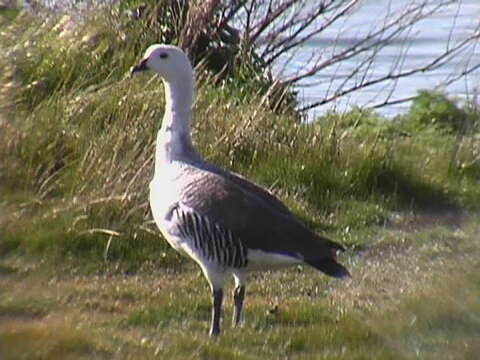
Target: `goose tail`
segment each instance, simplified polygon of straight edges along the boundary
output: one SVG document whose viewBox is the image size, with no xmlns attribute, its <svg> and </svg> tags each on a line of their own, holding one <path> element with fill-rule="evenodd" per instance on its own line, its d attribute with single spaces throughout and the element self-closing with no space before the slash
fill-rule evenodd
<svg viewBox="0 0 480 360">
<path fill-rule="evenodd" d="M 351 276 L 348 270 L 342 265 L 336 262 L 336 260 L 332 258 L 321 258 L 323 259 L 311 260 L 304 261 L 309 265 L 317 269 L 330 276 L 341 279 L 350 278 Z"/>
</svg>

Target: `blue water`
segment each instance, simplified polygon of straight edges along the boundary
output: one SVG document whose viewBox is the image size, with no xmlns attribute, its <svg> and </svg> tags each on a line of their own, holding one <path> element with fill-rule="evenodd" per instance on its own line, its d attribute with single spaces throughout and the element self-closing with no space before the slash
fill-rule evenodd
<svg viewBox="0 0 480 360">
<path fill-rule="evenodd" d="M 439 55 L 447 48 L 475 33 L 480 34 L 480 0 L 475 0 L 454 1 L 440 12 L 418 23 L 409 32 L 404 34 L 397 40 L 380 51 L 376 56 L 375 61 L 370 68 L 366 79 L 372 79 L 389 73 L 397 60 L 403 56 L 402 69 L 405 70 L 423 66 Z M 480 64 L 480 40 L 478 39 L 465 52 L 448 60 L 443 66 L 430 72 L 419 73 L 400 79 L 396 82 L 383 83 L 364 88 L 308 112 L 310 119 L 328 110 L 344 111 L 355 105 L 366 106 L 374 106 L 385 101 L 389 95 L 392 101 L 413 96 L 421 89 L 436 89 L 462 101 L 466 99 L 477 101 L 480 82 L 480 69 L 446 86 L 442 86 L 442 82 L 459 74 L 468 67 Z M 343 21 L 335 24 L 317 37 L 312 39 L 294 54 L 293 58 L 283 57 L 289 63 L 284 69 L 280 64 L 276 69 L 282 69 L 283 76 L 287 76 L 307 67 L 310 59 L 318 54 L 326 55 L 336 53 L 362 38 L 385 18 L 389 3 L 392 17 L 398 7 L 403 7 L 411 1 L 367 0 L 356 11 Z M 305 87 L 299 87 L 302 105 L 319 101 L 334 94 L 339 85 L 358 65 L 362 58 L 358 57 L 329 68 L 304 82 Z M 377 108 L 376 111 L 387 117 L 392 117 L 407 110 L 409 102 Z M 343 85 L 344 89 L 359 83 L 364 73 L 360 71 Z M 429 1 L 434 4 L 440 1 Z"/>
</svg>

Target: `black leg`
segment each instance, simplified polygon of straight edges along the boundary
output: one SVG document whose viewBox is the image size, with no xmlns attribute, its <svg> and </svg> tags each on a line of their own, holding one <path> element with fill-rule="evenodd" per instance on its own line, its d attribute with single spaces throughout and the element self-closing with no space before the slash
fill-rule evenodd
<svg viewBox="0 0 480 360">
<path fill-rule="evenodd" d="M 221 311 L 223 296 L 223 292 L 222 288 L 217 290 L 213 290 L 213 297 L 212 320 L 210 334 L 212 336 L 218 336 L 220 333 L 220 325 Z"/>
<path fill-rule="evenodd" d="M 233 293 L 234 303 L 233 325 L 235 327 L 239 325 L 241 321 L 242 314 L 242 310 L 245 293 L 245 286 L 241 285 L 235 288 Z"/>
</svg>

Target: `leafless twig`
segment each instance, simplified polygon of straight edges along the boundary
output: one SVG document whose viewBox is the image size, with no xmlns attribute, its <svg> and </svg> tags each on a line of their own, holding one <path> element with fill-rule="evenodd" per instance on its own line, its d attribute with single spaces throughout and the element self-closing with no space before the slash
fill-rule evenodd
<svg viewBox="0 0 480 360">
<path fill-rule="evenodd" d="M 317 75 L 348 61 L 358 63 L 341 79 L 331 79 L 330 90 L 322 99 L 303 105 L 299 110 L 303 112 L 328 103 L 365 88 L 386 84 L 382 99 L 373 106 L 378 107 L 410 100 L 410 96 L 403 99 L 392 99 L 399 79 L 405 78 L 420 73 L 427 73 L 445 65 L 453 58 L 459 56 L 473 57 L 472 47 L 480 41 L 480 23 L 463 39 L 455 39 L 453 33 L 455 22 L 454 18 L 445 49 L 423 64 L 407 67 L 405 61 L 409 51 L 408 40 L 417 36 L 413 31 L 415 25 L 438 14 L 450 6 L 457 6 L 456 13 L 460 10 L 461 0 L 411 1 L 401 3 L 390 1 L 384 18 L 372 24 L 372 28 L 365 34 L 350 40 L 347 45 L 338 46 L 335 42 L 323 49 L 316 47 L 316 51 L 299 71 L 282 74 L 282 81 L 288 85 L 301 86 L 310 86 Z M 227 0 L 223 2 L 224 9 L 230 9 L 227 22 L 231 20 L 241 35 L 241 42 L 246 49 L 255 49 L 264 66 L 282 68 L 281 64 L 288 66 L 292 57 L 297 56 L 298 50 L 311 42 L 322 38 L 323 33 L 331 29 L 333 25 L 343 24 L 348 28 L 348 16 L 364 4 L 359 0 L 325 0 L 318 2 L 307 0 Z M 401 44 L 397 58 L 393 60 L 389 72 L 375 75 L 373 71 L 377 57 L 384 49 L 393 44 Z M 468 62 L 467 67 L 443 81 L 441 85 L 446 85 L 471 73 L 478 69 L 478 62 Z M 340 32 L 337 36 L 337 42 L 346 41 Z"/>
</svg>

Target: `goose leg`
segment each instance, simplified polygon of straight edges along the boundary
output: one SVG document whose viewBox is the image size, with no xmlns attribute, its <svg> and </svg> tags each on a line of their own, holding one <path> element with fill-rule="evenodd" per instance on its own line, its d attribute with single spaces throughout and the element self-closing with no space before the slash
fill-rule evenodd
<svg viewBox="0 0 480 360">
<path fill-rule="evenodd" d="M 213 298 L 212 319 L 210 332 L 210 336 L 218 336 L 220 333 L 220 326 L 221 310 L 223 298 L 223 291 L 220 287 L 220 289 L 214 289 L 213 292 Z"/>
<path fill-rule="evenodd" d="M 213 300 L 212 313 L 211 325 L 210 330 L 210 336 L 218 336 L 220 332 L 221 311 L 223 298 L 223 294 L 224 278 L 225 274 L 223 269 L 218 267 L 214 264 L 210 263 L 202 264 L 204 263 L 199 262 L 203 272 L 210 286 L 212 293 Z"/>
<path fill-rule="evenodd" d="M 236 287 L 235 288 L 233 293 L 234 303 L 233 325 L 235 327 L 239 325 L 241 321 L 242 317 L 242 312 L 243 304 L 245 293 L 245 287 L 244 285 L 240 285 Z"/>
<path fill-rule="evenodd" d="M 235 282 L 234 292 L 233 290 L 234 309 L 232 322 L 232 326 L 235 327 L 239 326 L 242 320 L 242 313 L 243 303 L 245 295 L 245 279 L 246 275 L 243 271 L 239 270 L 234 272 L 233 274 Z"/>
</svg>

